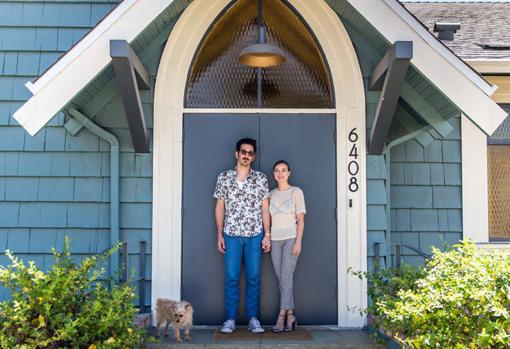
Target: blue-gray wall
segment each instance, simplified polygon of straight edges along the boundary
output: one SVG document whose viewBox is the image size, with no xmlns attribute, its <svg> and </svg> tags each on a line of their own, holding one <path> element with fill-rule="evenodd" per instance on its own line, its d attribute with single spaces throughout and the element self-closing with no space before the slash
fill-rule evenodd
<svg viewBox="0 0 510 349">
<path fill-rule="evenodd" d="M 375 249 L 374 243 L 380 244 L 380 255 L 383 256 L 390 250 L 388 245 L 390 233 L 389 228 L 388 216 L 389 208 L 388 182 L 389 172 L 385 155 L 375 156 L 377 155 L 368 155 L 367 160 L 367 243 L 368 266 L 371 270 L 374 259 Z M 366 102 L 367 125 L 367 136 L 370 134 L 371 126 L 376 111 L 379 94 L 366 91 L 367 103 Z M 380 264 L 385 266 L 385 259 L 381 257 Z M 365 87 L 367 84 L 367 77 L 365 77 Z"/>
<path fill-rule="evenodd" d="M 63 127 L 66 118 L 61 114 L 56 117 L 33 138 L 11 117 L 13 113 L 30 95 L 24 84 L 39 75 L 78 40 L 116 5 L 117 1 L 95 0 L 63 2 L 5 1 L 0 3 L 0 227 L 0 250 L 9 249 L 26 259 L 33 259 L 44 269 L 52 264 L 51 247 L 61 247 L 66 234 L 72 241 L 72 251 L 78 257 L 103 250 L 109 246 L 110 209 L 109 202 L 109 145 L 83 128 L 76 136 L 71 136 Z M 148 244 L 147 271 L 150 280 L 152 173 L 152 154 L 137 155 L 133 152 L 124 115 L 117 97 L 105 108 L 96 121 L 118 136 L 121 145 L 120 170 L 120 199 L 120 224 L 123 240 L 133 241 L 146 240 Z M 129 249 L 135 254 L 130 258 L 133 265 L 138 266 L 137 255 L 138 245 L 134 244 Z M 150 105 L 147 113 L 148 123 L 152 128 Z M 145 93 L 144 100 L 152 100 L 150 93 Z M 1 264 L 7 263 L 5 256 L 0 256 Z M 150 281 L 145 284 L 150 291 Z M 149 303 L 149 291 L 145 302 Z"/>
<path fill-rule="evenodd" d="M 391 152 L 391 167 L 390 171 L 391 195 L 391 241 L 410 245 L 430 254 L 432 245 L 443 249 L 447 245 L 451 245 L 459 241 L 462 237 L 462 197 L 461 148 L 460 117 L 449 120 L 455 130 L 444 139 L 432 132 L 436 139 L 425 148 L 414 140 L 409 141 L 393 148 Z M 423 259 L 407 249 L 403 249 L 404 261 L 413 264 L 421 263 Z"/>
</svg>

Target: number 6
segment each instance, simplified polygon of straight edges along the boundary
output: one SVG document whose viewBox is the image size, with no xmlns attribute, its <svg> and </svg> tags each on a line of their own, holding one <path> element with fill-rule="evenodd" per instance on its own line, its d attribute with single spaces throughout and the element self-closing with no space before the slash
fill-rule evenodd
<svg viewBox="0 0 510 349">
<path fill-rule="evenodd" d="M 353 143 L 358 141 L 358 137 L 359 138 L 356 132 L 355 132 L 357 128 L 353 128 L 350 132 L 348 138 L 349 141 Z"/>
</svg>

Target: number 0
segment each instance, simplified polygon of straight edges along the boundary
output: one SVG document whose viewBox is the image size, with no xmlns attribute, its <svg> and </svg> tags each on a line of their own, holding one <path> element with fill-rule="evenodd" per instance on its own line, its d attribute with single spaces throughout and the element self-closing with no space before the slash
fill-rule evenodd
<svg viewBox="0 0 510 349">
<path fill-rule="evenodd" d="M 348 171 L 351 176 L 356 176 L 358 174 L 359 170 L 359 166 L 357 162 L 353 161 L 350 161 L 348 165 Z"/>
</svg>

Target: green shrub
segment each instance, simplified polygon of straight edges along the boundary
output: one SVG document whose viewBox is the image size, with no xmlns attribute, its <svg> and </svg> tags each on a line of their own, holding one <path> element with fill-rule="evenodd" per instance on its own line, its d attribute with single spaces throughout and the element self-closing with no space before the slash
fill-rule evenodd
<svg viewBox="0 0 510 349">
<path fill-rule="evenodd" d="M 0 267 L 0 283 L 11 291 L 11 299 L 0 303 L 0 347 L 5 348 L 78 348 L 94 349 L 111 348 L 129 348 L 141 342 L 143 332 L 131 324 L 137 311 L 133 304 L 134 296 L 133 289 L 127 285 L 119 285 L 108 288 L 99 279 L 104 273 L 104 269 L 98 269 L 99 262 L 103 260 L 116 250 L 118 246 L 105 254 L 88 257 L 77 264 L 70 255 L 70 243 L 66 237 L 64 250 L 61 254 L 53 250 L 55 262 L 47 273 L 40 271 L 32 261 L 27 265 L 8 251 L 6 253 L 12 262 L 8 267 Z"/>
<path fill-rule="evenodd" d="M 398 268 L 380 268 L 373 272 L 355 272 L 350 269 L 350 273 L 362 279 L 367 279 L 368 287 L 368 294 L 371 300 L 378 300 L 384 297 L 395 297 L 402 288 L 407 290 L 416 288 L 415 284 L 418 279 L 424 276 L 423 268 L 405 264 L 403 264 Z M 373 314 L 379 309 L 373 304 L 367 309 L 369 313 Z"/>
<path fill-rule="evenodd" d="M 510 254 L 502 250 L 481 251 L 470 242 L 464 242 L 448 252 L 433 249 L 433 260 L 426 263 L 422 271 L 417 272 L 404 281 L 394 278 L 388 281 L 383 288 L 384 292 L 376 291 L 372 308 L 377 320 L 376 325 L 382 328 L 399 342 L 412 348 L 510 348 Z M 387 285 L 403 285 L 399 291 Z M 415 275 L 417 280 L 412 281 Z"/>
</svg>

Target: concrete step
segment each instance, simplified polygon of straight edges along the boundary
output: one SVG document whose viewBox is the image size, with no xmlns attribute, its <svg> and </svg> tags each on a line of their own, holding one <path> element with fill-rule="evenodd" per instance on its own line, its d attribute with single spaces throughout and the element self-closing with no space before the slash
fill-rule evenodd
<svg viewBox="0 0 510 349">
<path fill-rule="evenodd" d="M 159 338 L 160 343 L 147 343 L 142 347 L 148 349 L 181 348 L 220 349 L 226 348 L 231 349 L 235 348 L 244 349 L 265 349 L 274 348 L 285 349 L 289 348 L 296 349 L 302 348 L 319 349 L 381 349 L 386 347 L 375 343 L 373 339 L 367 331 L 357 330 L 319 329 L 309 329 L 312 339 L 305 340 L 299 339 L 288 339 L 286 333 L 268 336 L 263 334 L 244 339 L 215 339 L 215 329 L 195 329 L 191 331 L 192 342 L 176 343 L 171 330 L 169 337 L 163 337 Z"/>
</svg>

